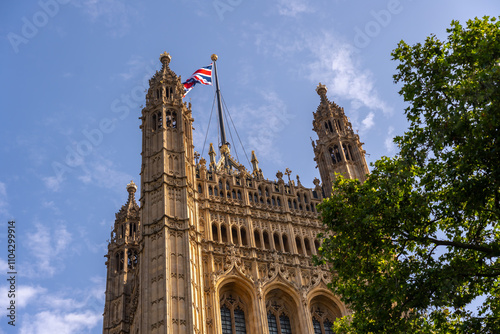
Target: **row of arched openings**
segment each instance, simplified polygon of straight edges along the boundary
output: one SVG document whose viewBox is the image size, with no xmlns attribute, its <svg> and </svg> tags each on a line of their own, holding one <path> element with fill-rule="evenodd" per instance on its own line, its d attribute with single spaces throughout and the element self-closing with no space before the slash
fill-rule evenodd
<svg viewBox="0 0 500 334">
<path fill-rule="evenodd" d="M 121 238 L 121 239 L 125 238 L 127 228 L 128 226 L 129 232 L 129 237 L 135 238 L 137 234 L 137 225 L 135 222 L 132 222 L 128 223 L 120 224 L 117 229 L 116 234 L 114 234 L 114 237 Z"/>
<path fill-rule="evenodd" d="M 326 132 L 330 132 L 333 133 L 334 131 L 331 120 L 327 120 L 329 121 L 325 121 L 324 125 Z M 334 121 L 334 125 L 338 131 L 342 131 L 341 123 L 340 121 L 335 119 Z"/>
<path fill-rule="evenodd" d="M 338 145 L 334 145 L 334 146 L 329 148 L 328 150 L 331 158 L 331 161 L 335 164 L 341 162 L 343 159 Z M 352 153 L 352 148 L 350 144 L 342 144 L 342 147 L 344 154 L 346 160 L 350 160 L 354 161 L 355 159 Z"/>
<path fill-rule="evenodd" d="M 165 124 L 166 128 L 177 128 L 177 114 L 174 110 L 170 110 L 165 113 Z M 163 111 L 159 111 L 152 114 L 152 127 L 153 131 L 163 129 L 164 124 L 163 123 Z"/>
<path fill-rule="evenodd" d="M 161 99 L 163 96 L 163 88 L 157 88 L 155 94 L 156 92 L 155 96 L 157 100 Z M 166 98 L 171 98 L 169 97 L 173 96 L 173 87 L 166 87 L 165 90 Z"/>
<path fill-rule="evenodd" d="M 291 302 L 289 296 L 283 295 L 279 289 L 275 289 L 269 295 L 266 302 L 266 317 L 269 334 L 300 334 L 301 329 L 298 323 L 298 317 L 293 314 L 294 310 Z M 248 321 L 249 315 L 244 311 L 248 310 L 248 307 L 243 299 L 234 292 L 223 294 L 220 300 L 220 310 L 222 334 L 246 334 L 253 327 Z M 314 334 L 333 334 L 332 325 L 336 318 L 339 314 L 338 309 L 333 312 L 323 305 L 317 303 L 311 310 L 312 321 Z M 333 302 L 329 301 L 330 305 Z"/>
<path fill-rule="evenodd" d="M 127 252 L 127 269 L 130 270 L 137 268 L 138 264 L 138 254 L 137 250 L 133 249 L 128 249 Z M 121 251 L 117 251 L 115 254 L 115 269 L 118 271 L 123 271 L 125 268 L 125 261 L 124 252 L 122 249 Z"/>
<path fill-rule="evenodd" d="M 260 249 L 269 250 L 274 250 L 281 252 L 291 253 L 291 246 L 287 234 L 275 232 L 272 235 L 272 244 L 271 241 L 270 234 L 265 230 L 261 231 L 258 229 L 254 229 L 254 235 L 255 247 Z M 223 224 L 220 225 L 220 230 L 218 224 L 214 223 L 212 225 L 212 240 L 216 242 L 228 243 L 230 242 L 235 245 L 249 246 L 249 242 L 247 236 L 247 231 L 245 227 L 232 226 L 230 230 Z M 309 238 L 305 237 L 295 236 L 295 244 L 298 254 L 310 256 L 314 254 L 312 246 L 314 246 L 316 253 L 319 248 L 320 244 L 318 240 L 314 238 L 314 244 L 312 245 Z"/>
</svg>

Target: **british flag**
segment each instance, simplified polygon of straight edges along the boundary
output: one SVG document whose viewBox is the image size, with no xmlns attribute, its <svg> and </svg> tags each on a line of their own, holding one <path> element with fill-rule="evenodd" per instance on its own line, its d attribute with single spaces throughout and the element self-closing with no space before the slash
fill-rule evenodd
<svg viewBox="0 0 500 334">
<path fill-rule="evenodd" d="M 209 65 L 201 68 L 194 72 L 190 78 L 183 83 L 184 89 L 184 93 L 183 97 L 198 83 L 200 83 L 204 85 L 212 85 L 212 68 L 213 62 Z"/>
</svg>

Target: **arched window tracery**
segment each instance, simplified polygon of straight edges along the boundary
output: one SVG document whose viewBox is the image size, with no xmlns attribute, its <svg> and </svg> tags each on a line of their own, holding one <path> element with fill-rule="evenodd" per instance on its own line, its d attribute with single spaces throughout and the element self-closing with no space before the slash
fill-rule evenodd
<svg viewBox="0 0 500 334">
<path fill-rule="evenodd" d="M 242 301 L 239 296 L 235 295 L 234 298 L 232 293 L 227 293 L 222 296 L 220 303 L 222 334 L 246 334 L 246 323 L 245 314 L 246 306 Z"/>
<path fill-rule="evenodd" d="M 292 324 L 290 319 L 291 313 L 281 300 L 271 299 L 273 300 L 268 301 L 266 309 L 267 309 L 267 315 L 269 334 L 292 334 Z"/>
<path fill-rule="evenodd" d="M 176 112 L 172 110 L 173 111 L 167 111 L 166 114 L 166 127 L 169 128 L 177 128 L 177 116 Z"/>
<path fill-rule="evenodd" d="M 329 309 L 325 307 L 320 303 L 314 303 L 311 309 L 312 319 L 314 331 L 314 334 L 334 334 L 332 329 L 333 323 L 337 317 Z"/>
</svg>

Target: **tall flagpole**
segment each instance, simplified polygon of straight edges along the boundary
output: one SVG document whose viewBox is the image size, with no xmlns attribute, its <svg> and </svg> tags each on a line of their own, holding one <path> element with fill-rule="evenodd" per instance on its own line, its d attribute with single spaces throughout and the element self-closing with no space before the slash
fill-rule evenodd
<svg viewBox="0 0 500 334">
<path fill-rule="evenodd" d="M 217 69 L 216 62 L 218 58 L 217 54 L 212 54 L 211 58 L 213 62 L 215 77 L 216 87 L 217 103 L 218 105 L 219 123 L 221 135 L 221 142 L 220 151 L 224 158 L 224 165 L 229 168 L 230 165 L 229 157 L 230 149 L 229 150 L 230 143 L 226 139 L 224 120 L 223 115 L 221 97 L 218 79 Z"/>
<path fill-rule="evenodd" d="M 217 69 L 216 62 L 218 58 L 219 57 L 215 54 L 214 53 L 211 57 L 212 62 L 213 61 L 215 81 L 216 85 L 216 92 L 218 108 L 219 120 L 220 129 L 221 133 L 221 147 L 225 145 L 229 145 L 230 144 L 226 141 L 225 128 L 222 110 L 222 105 L 220 91 L 218 79 Z"/>
</svg>

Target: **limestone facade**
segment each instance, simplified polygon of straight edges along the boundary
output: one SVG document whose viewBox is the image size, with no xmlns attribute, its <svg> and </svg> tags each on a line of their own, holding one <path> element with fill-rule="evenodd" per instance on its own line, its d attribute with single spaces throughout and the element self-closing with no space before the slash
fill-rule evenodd
<svg viewBox="0 0 500 334">
<path fill-rule="evenodd" d="M 252 171 L 248 170 L 232 157 L 226 144 L 221 147 L 221 159 L 216 161 L 214 147 L 210 146 L 209 163 L 195 154 L 192 135 L 193 121 L 191 106 L 182 101 L 183 89 L 180 78 L 169 68 L 170 56 L 165 53 L 159 57 L 164 67 L 151 78 L 141 119 L 142 151 L 140 206 L 135 201 L 136 186 L 132 181 L 127 187 L 128 201 L 117 214 L 107 254 L 107 278 L 103 330 L 104 334 L 133 333 L 151 333 L 158 334 L 187 333 L 225 334 L 230 333 L 267 334 L 328 334 L 333 320 L 350 312 L 327 287 L 331 274 L 327 267 L 317 267 L 312 264 L 312 257 L 321 245 L 317 235 L 323 231 L 316 208 L 325 195 L 329 195 L 336 172 L 363 180 L 368 172 L 362 147 L 343 110 L 326 98 L 326 88 L 320 84 L 317 89 L 321 102 L 314 116 L 313 127 L 319 137 L 313 146 L 322 181 L 315 179 L 313 189 L 306 188 L 297 180 L 290 180 L 291 171 L 277 172 L 275 181 L 266 179 L 259 168 L 256 155 L 252 151 Z"/>
</svg>

